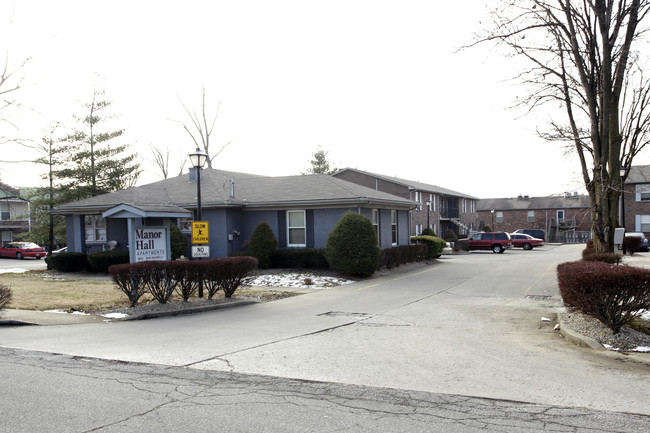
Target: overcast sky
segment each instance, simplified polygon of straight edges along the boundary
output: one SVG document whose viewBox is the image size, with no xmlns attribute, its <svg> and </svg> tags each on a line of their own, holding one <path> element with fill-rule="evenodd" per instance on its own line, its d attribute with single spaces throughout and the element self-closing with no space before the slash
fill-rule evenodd
<svg viewBox="0 0 650 433">
<path fill-rule="evenodd" d="M 488 1 L 440 2 L 428 0 L 373 1 L 245 0 L 177 1 L 1 0 L 0 42 L 12 66 L 31 56 L 23 75 L 29 84 L 18 96 L 30 109 L 14 115 L 21 137 L 39 139 L 54 121 L 62 122 L 64 131 L 74 128 L 73 114 L 82 115 L 82 104 L 91 100 L 94 87 L 104 89 L 117 118 L 114 124 L 126 130 L 125 138 L 140 155 L 144 171 L 139 184 L 160 180 L 163 176 L 153 163 L 149 145 L 171 151 L 170 171 L 175 175 L 194 144 L 176 121 L 190 122 L 180 103 L 199 111 L 202 85 L 206 87 L 208 112 L 212 118 L 220 101 L 219 115 L 213 136 L 212 150 L 232 141 L 215 161 L 215 168 L 269 175 L 296 175 L 307 170 L 312 153 L 320 146 L 337 168 L 348 167 L 425 182 L 480 197 L 544 196 L 582 189 L 577 158 L 565 155 L 560 145 L 543 142 L 535 133 L 548 120 L 540 114 L 522 117 L 523 112 L 507 108 L 527 90 L 507 80 L 518 72 L 516 65 L 485 47 L 455 53 L 457 47 L 469 43 L 485 23 Z M 0 180 L 16 187 L 41 183 L 33 166 L 0 163 Z M 0 159 L 21 159 L 24 151 L 17 147 L 3 147 Z M 639 155 L 637 163 L 650 164 L 648 153 Z"/>
</svg>

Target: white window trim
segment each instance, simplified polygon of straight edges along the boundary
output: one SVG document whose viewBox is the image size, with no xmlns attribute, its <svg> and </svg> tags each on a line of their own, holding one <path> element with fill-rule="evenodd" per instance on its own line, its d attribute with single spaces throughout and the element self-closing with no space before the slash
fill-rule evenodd
<svg viewBox="0 0 650 433">
<path fill-rule="evenodd" d="M 106 240 L 107 232 L 107 228 L 105 219 L 101 218 L 101 215 L 84 215 L 84 238 L 86 243 L 105 243 L 107 239 Z M 104 224 L 103 228 L 104 234 L 104 239 L 97 239 L 98 229 L 100 229 L 101 227 L 98 228 L 97 223 L 98 220 L 104 220 Z M 91 217 L 92 225 L 88 227 L 86 225 L 86 217 Z M 92 230 L 93 235 L 91 239 L 88 235 L 88 230 Z"/>
<path fill-rule="evenodd" d="M 296 247 L 294 248 L 306 247 L 307 234 L 306 219 L 306 210 L 292 210 L 286 212 L 286 223 L 287 231 L 286 229 L 287 245 L 289 247 Z M 291 229 L 301 229 L 304 231 L 304 235 L 305 243 L 299 244 L 292 244 L 290 241 L 290 233 Z M 297 227 L 299 226 L 294 227 L 290 226 L 290 216 L 289 218 L 290 213 L 303 213 L 303 218 L 304 226 Z"/>
<path fill-rule="evenodd" d="M 534 222 L 535 220 L 535 211 L 533 210 L 529 210 L 527 213 L 527 222 Z"/>
<path fill-rule="evenodd" d="M 379 209 L 372 209 L 372 220 L 373 228 L 374 228 L 377 235 L 378 240 L 378 244 L 381 245 L 380 228 L 380 218 Z"/>
<path fill-rule="evenodd" d="M 650 201 L 650 197 L 646 198 L 643 197 L 643 195 L 650 196 L 650 184 L 637 184 L 636 187 L 636 201 L 639 202 L 646 202 Z"/>
<path fill-rule="evenodd" d="M 396 210 L 391 210 L 391 245 L 395 246 L 398 245 L 399 241 L 399 234 L 398 219 L 398 215 Z M 393 241 L 393 228 L 394 226 L 395 237 L 395 241 Z"/>
<path fill-rule="evenodd" d="M 495 222 L 498 223 L 503 223 L 504 219 L 504 215 L 503 211 L 496 211 L 495 214 Z M 493 228 L 492 228 L 493 230 L 495 229 Z"/>
</svg>

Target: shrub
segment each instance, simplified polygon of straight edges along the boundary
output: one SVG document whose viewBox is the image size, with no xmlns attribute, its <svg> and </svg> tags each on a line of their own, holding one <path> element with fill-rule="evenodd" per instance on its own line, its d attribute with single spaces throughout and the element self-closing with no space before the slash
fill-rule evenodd
<svg viewBox="0 0 650 433">
<path fill-rule="evenodd" d="M 637 236 L 625 236 L 623 240 L 623 247 L 627 254 L 632 255 L 636 252 L 641 245 L 643 240 Z"/>
<path fill-rule="evenodd" d="M 558 266 L 557 270 L 559 289 L 565 305 L 569 311 L 579 311 L 587 315 L 594 317 L 610 328 L 614 333 L 618 333 L 623 325 L 629 323 L 638 316 L 641 310 L 650 309 L 650 270 L 646 269 L 626 266 L 618 266 L 600 262 L 591 262 L 580 261 L 565 263 Z"/>
<path fill-rule="evenodd" d="M 188 301 L 191 296 L 197 291 L 202 277 L 200 269 L 201 261 L 183 261 L 177 260 L 168 262 L 166 266 L 171 278 L 174 282 L 173 284 L 175 289 L 184 301 Z"/>
<path fill-rule="evenodd" d="M 6 306 L 10 304 L 12 298 L 12 294 L 11 289 L 10 287 L 4 284 L 0 283 L 0 309 L 2 309 L 6 307 Z"/>
<path fill-rule="evenodd" d="M 458 252 L 461 251 L 469 251 L 470 245 L 469 239 L 460 239 L 454 243 L 454 251 Z"/>
<path fill-rule="evenodd" d="M 328 269 L 329 266 L 324 254 L 324 250 L 320 249 L 288 249 L 284 250 L 277 250 L 271 255 L 270 259 L 272 268 L 298 268 L 321 269 Z"/>
<path fill-rule="evenodd" d="M 425 244 L 417 244 L 415 245 L 401 246 L 384 249 L 381 253 L 380 264 L 381 267 L 391 268 L 400 266 L 402 264 L 424 260 L 427 256 L 428 248 Z"/>
<path fill-rule="evenodd" d="M 129 300 L 131 307 L 135 307 L 137 304 L 141 296 L 147 292 L 147 289 L 142 277 L 142 272 L 138 272 L 138 268 L 131 264 L 119 264 L 117 265 L 113 265 L 108 268 L 108 272 L 111 276 L 118 289 L 125 293 Z"/>
<path fill-rule="evenodd" d="M 180 229 L 176 224 L 170 224 L 170 239 L 171 259 L 175 260 L 183 256 L 187 253 L 188 242 L 186 237 L 183 234 Z"/>
<path fill-rule="evenodd" d="M 457 234 L 452 230 L 450 229 L 448 229 L 445 233 L 444 237 L 445 241 L 450 242 L 455 242 L 458 238 Z"/>
<path fill-rule="evenodd" d="M 411 241 L 419 244 L 423 244 L 427 246 L 428 250 L 426 254 L 426 259 L 431 259 L 440 257 L 444 248 L 446 244 L 444 240 L 434 236 L 424 235 L 418 236 L 411 237 Z"/>
<path fill-rule="evenodd" d="M 60 272 L 71 272 L 83 270 L 86 270 L 90 267 L 86 253 L 70 252 L 64 252 L 66 253 L 53 254 L 48 257 L 48 264 L 53 269 Z"/>
<path fill-rule="evenodd" d="M 169 301 L 174 291 L 176 285 L 176 281 L 169 267 L 169 261 L 147 261 L 138 263 L 132 265 L 136 272 L 141 272 L 141 277 L 146 289 L 159 303 L 164 304 Z"/>
<path fill-rule="evenodd" d="M 493 230 L 490 226 L 486 225 L 485 225 L 483 229 L 484 232 L 493 232 Z"/>
<path fill-rule="evenodd" d="M 611 253 L 600 253 L 594 248 L 587 248 L 582 251 L 582 260 L 589 262 L 600 262 L 612 264 L 619 264 L 622 258 L 621 254 Z"/>
<path fill-rule="evenodd" d="M 109 267 L 113 265 L 129 263 L 130 258 L 129 255 L 129 251 L 125 250 L 114 250 L 110 251 L 105 251 L 89 254 L 87 258 L 91 269 L 97 272 L 107 273 Z"/>
<path fill-rule="evenodd" d="M 425 228 L 424 228 L 421 234 L 423 236 L 431 236 L 438 237 L 438 236 L 432 228 L 428 227 L 427 227 Z"/>
<path fill-rule="evenodd" d="M 377 234 L 370 220 L 364 216 L 349 212 L 341 217 L 328 236 L 325 251 L 325 256 L 331 268 L 349 276 L 369 276 L 377 269 L 380 257 Z"/>
<path fill-rule="evenodd" d="M 252 234 L 249 247 L 252 252 L 254 257 L 258 259 L 260 268 L 265 269 L 269 268 L 271 264 L 270 257 L 277 247 L 277 241 L 268 223 L 263 221 L 258 223 Z"/>
<path fill-rule="evenodd" d="M 208 297 L 210 300 L 219 289 L 223 290 L 226 298 L 230 298 L 234 293 L 242 284 L 243 279 L 250 275 L 250 272 L 258 268 L 258 260 L 253 257 L 229 257 L 211 259 L 199 262 L 201 265 L 201 275 L 205 282 L 205 287 L 208 287 Z"/>
</svg>

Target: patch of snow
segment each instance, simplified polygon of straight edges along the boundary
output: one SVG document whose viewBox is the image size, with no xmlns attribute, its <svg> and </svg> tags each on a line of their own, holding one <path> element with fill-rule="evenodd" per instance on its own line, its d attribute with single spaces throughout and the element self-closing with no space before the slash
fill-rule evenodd
<svg viewBox="0 0 650 433">
<path fill-rule="evenodd" d="M 103 314 L 100 316 L 110 319 L 119 319 L 123 318 L 128 317 L 128 314 L 113 312 L 115 313 L 109 313 Z"/>
<path fill-rule="evenodd" d="M 87 313 L 85 313 L 81 311 L 74 311 L 71 313 L 68 312 L 68 311 L 57 309 L 53 309 L 51 310 L 46 310 L 44 311 L 48 313 L 67 314 L 86 315 L 90 315 Z"/>
<path fill-rule="evenodd" d="M 542 316 L 541 321 L 547 322 L 551 322 L 551 319 L 544 317 L 543 318 Z"/>
<path fill-rule="evenodd" d="M 244 281 L 245 285 L 264 287 L 283 287 L 306 288 L 320 289 L 354 283 L 354 281 L 341 278 L 325 276 L 318 276 L 305 273 L 289 273 L 287 274 L 272 274 L 246 278 Z"/>
<path fill-rule="evenodd" d="M 14 268 L 10 269 L 0 269 L 0 274 L 9 273 L 23 273 L 27 272 L 27 269 L 17 268 Z"/>
</svg>

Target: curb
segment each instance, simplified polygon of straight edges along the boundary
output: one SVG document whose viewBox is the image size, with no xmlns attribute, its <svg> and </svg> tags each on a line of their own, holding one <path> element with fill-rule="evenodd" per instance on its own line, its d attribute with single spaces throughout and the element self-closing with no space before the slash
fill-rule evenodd
<svg viewBox="0 0 650 433">
<path fill-rule="evenodd" d="M 583 335 L 568 328 L 566 328 L 562 320 L 559 320 L 560 326 L 559 333 L 568 341 L 578 346 L 590 348 L 596 350 L 602 351 L 606 351 L 607 349 L 594 339 Z"/>
<path fill-rule="evenodd" d="M 112 321 L 127 321 L 142 320 L 191 314 L 236 307 L 259 303 L 259 301 L 253 300 L 241 300 L 243 301 L 238 301 L 220 304 L 183 309 L 157 312 L 146 313 L 117 319 L 106 319 Z"/>
</svg>

